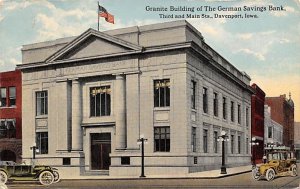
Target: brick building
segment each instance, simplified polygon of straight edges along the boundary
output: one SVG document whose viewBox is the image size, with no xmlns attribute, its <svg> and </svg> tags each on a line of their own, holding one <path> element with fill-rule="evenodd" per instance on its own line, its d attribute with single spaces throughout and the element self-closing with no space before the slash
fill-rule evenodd
<svg viewBox="0 0 300 189">
<path fill-rule="evenodd" d="M 263 155 L 264 147 L 264 110 L 265 96 L 265 92 L 256 84 L 252 84 L 251 86 L 255 92 L 254 93 L 251 98 L 251 135 L 252 139 L 255 138 L 255 141 L 251 141 L 257 143 L 259 144 L 257 145 L 252 145 L 252 160 L 256 162 L 256 163 L 260 163 L 262 159 Z"/>
<path fill-rule="evenodd" d="M 0 73 L 0 134 L 0 161 L 10 161 L 21 162 L 21 155 L 22 149 L 21 145 L 22 131 L 22 120 L 21 116 L 22 110 L 22 90 L 21 83 L 22 85 L 21 76 L 21 72 L 18 70 L 14 71 L 4 72 Z"/>
<path fill-rule="evenodd" d="M 300 122 L 295 122 L 294 129 L 294 143 L 295 147 L 296 155 L 297 160 L 300 160 Z"/>
<path fill-rule="evenodd" d="M 287 99 L 285 94 L 283 95 L 278 96 L 280 97 L 266 97 L 266 101 L 265 102 L 267 105 L 271 107 L 271 119 L 283 126 L 283 145 L 284 145 L 291 148 L 292 150 L 294 147 L 294 104 L 292 99 L 291 98 L 291 94 L 289 94 L 289 99 Z"/>
</svg>

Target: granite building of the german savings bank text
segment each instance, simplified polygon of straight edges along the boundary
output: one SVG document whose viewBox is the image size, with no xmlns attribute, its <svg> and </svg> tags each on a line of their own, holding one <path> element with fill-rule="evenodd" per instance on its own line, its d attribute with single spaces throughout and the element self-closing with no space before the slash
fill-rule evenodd
<svg viewBox="0 0 300 189">
<path fill-rule="evenodd" d="M 23 121 L 22 158 L 30 164 L 33 154 L 30 149 L 33 145 L 37 145 L 36 164 L 48 164 L 58 168 L 63 179 L 81 175 L 110 175 L 115 176 L 140 175 L 141 153 L 137 140 L 142 134 L 147 140 L 145 147 L 145 171 L 147 175 L 156 174 L 179 174 L 220 168 L 222 151 L 218 138 L 223 130 L 229 138 L 225 145 L 227 166 L 234 166 L 250 164 L 251 98 L 250 77 L 237 69 L 208 45 L 204 41 L 202 34 L 186 21 L 174 21 L 164 23 L 124 28 L 102 32 L 90 29 L 78 36 L 39 43 L 24 45 L 22 49 L 22 64 L 17 67 L 22 71 Z"/>
</svg>

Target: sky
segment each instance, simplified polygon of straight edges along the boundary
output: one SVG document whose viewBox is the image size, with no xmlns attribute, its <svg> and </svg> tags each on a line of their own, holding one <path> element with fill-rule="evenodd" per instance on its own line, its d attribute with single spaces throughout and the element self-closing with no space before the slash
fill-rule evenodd
<svg viewBox="0 0 300 189">
<path fill-rule="evenodd" d="M 278 96 L 285 93 L 288 97 L 290 92 L 295 105 L 295 121 L 300 121 L 300 18 L 300 0 L 255 0 L 251 1 L 231 0 L 99 0 L 100 4 L 111 14 L 115 16 L 115 24 L 110 24 L 100 17 L 100 31 L 147 24 L 165 22 L 173 20 L 185 19 L 201 32 L 207 44 L 208 44 L 238 69 L 247 73 L 251 78 L 251 84 L 255 83 L 264 90 L 267 96 Z M 35 43 L 64 37 L 77 36 L 90 28 L 97 29 L 97 0 L 0 0 L 0 72 L 14 70 L 16 65 L 22 63 L 21 49 L 22 45 Z M 179 7 L 194 7 L 194 12 L 188 11 L 170 11 L 170 6 Z M 186 14 L 200 15 L 204 14 L 213 18 L 186 18 Z M 235 16 L 240 15 L 244 18 L 214 18 L 215 14 Z M 147 6 L 153 9 L 164 7 L 169 11 L 146 11 Z M 234 8 L 241 7 L 241 11 L 221 11 L 229 7 Z M 173 15 L 173 18 L 161 18 L 159 14 Z M 205 6 L 217 9 L 212 11 L 205 11 Z M 258 16 L 256 18 L 246 18 L 245 14 Z M 175 15 L 184 15 L 184 18 L 175 18 Z M 268 9 L 271 7 L 278 7 L 277 11 Z"/>
</svg>

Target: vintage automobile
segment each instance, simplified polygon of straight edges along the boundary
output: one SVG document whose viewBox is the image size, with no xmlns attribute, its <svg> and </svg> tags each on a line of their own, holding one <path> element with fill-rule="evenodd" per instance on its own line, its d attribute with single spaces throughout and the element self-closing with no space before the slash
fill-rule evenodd
<svg viewBox="0 0 300 189">
<path fill-rule="evenodd" d="M 43 165 L 29 165 L 17 164 L 14 162 L 7 161 L 5 162 L 0 162 L 0 183 L 5 183 L 9 180 L 37 180 L 43 185 L 49 185 L 53 183 L 59 182 L 60 179 L 59 174 L 57 169 L 49 166 Z"/>
<path fill-rule="evenodd" d="M 288 175 L 293 176 L 297 176 L 297 168 L 296 159 L 293 151 L 285 150 L 278 148 L 280 149 L 274 149 L 267 151 L 266 150 L 267 162 L 258 166 L 254 166 L 252 170 L 252 175 L 255 180 L 259 180 L 263 178 L 264 178 L 268 181 L 274 180 L 273 179 L 277 176 L 286 176 Z"/>
</svg>

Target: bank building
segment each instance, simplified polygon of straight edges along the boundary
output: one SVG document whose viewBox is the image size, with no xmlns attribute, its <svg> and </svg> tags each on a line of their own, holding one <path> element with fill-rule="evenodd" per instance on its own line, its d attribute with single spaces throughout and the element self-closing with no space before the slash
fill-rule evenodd
<svg viewBox="0 0 300 189">
<path fill-rule="evenodd" d="M 58 168 L 63 179 L 83 175 L 140 176 L 141 154 L 140 146 L 137 142 L 141 135 L 146 139 L 144 164 L 146 175 L 180 174 L 221 168 L 222 146 L 218 139 L 221 135 L 221 131 L 225 131 L 227 138 L 225 146 L 226 166 L 229 167 L 250 164 L 251 154 L 251 96 L 253 92 L 249 85 L 250 77 L 236 68 L 205 42 L 202 34 L 186 21 L 182 20 L 106 31 L 102 32 L 90 29 L 78 36 L 25 45 L 22 48 L 22 64 L 16 67 L 22 71 L 22 117 L 23 132 L 22 147 L 22 159 L 29 164 L 33 157 L 32 147 L 36 146 L 35 162 L 39 164 L 48 164 Z"/>
</svg>

